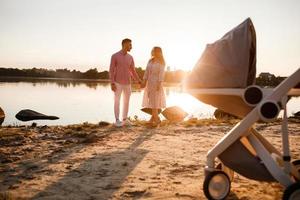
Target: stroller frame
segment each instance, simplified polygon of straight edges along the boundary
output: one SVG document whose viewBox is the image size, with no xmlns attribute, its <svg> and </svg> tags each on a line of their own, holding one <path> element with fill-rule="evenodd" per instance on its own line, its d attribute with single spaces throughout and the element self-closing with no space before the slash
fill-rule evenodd
<svg viewBox="0 0 300 200">
<path fill-rule="evenodd" d="M 216 168 L 215 163 L 216 158 L 219 156 L 236 141 L 242 138 L 246 138 L 251 146 L 255 151 L 262 164 L 266 167 L 267 171 L 271 174 L 274 179 L 284 186 L 288 187 L 294 184 L 298 178 L 300 181 L 300 176 L 299 172 L 291 162 L 289 143 L 288 125 L 286 104 L 289 96 L 300 96 L 300 89 L 293 88 L 300 82 L 300 67 L 298 70 L 288 77 L 280 84 L 275 88 L 262 88 L 260 89 L 263 95 L 260 101 L 254 105 L 245 100 L 245 93 L 248 88 L 259 87 L 255 86 L 250 86 L 245 89 L 229 88 L 199 89 L 186 89 L 191 94 L 200 95 L 227 95 L 238 96 L 244 99 L 245 103 L 255 107 L 238 123 L 207 153 L 207 159 L 205 169 L 205 176 L 207 177 L 210 173 L 221 170 Z M 251 126 L 260 119 L 266 122 L 276 119 L 281 109 L 283 110 L 282 129 L 282 147 L 283 151 L 282 154 L 276 150 L 273 146 Z M 216 198 L 208 194 L 205 195 L 210 199 L 224 199 L 228 194 Z M 207 190 L 209 186 L 204 186 Z M 269 113 L 275 113 L 270 115 Z"/>
</svg>

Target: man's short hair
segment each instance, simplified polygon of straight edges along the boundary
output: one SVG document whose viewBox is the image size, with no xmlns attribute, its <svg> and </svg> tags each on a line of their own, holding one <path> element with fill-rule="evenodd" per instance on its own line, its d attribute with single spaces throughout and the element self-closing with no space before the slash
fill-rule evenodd
<svg viewBox="0 0 300 200">
<path fill-rule="evenodd" d="M 131 42 L 131 40 L 127 38 L 126 38 L 122 40 L 122 44 L 123 46 L 126 42 L 127 43 Z"/>
</svg>

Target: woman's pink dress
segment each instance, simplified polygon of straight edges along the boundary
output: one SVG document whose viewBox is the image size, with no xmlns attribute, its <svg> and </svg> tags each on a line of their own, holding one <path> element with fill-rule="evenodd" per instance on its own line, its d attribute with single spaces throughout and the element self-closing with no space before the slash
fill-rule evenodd
<svg viewBox="0 0 300 200">
<path fill-rule="evenodd" d="M 164 79 L 164 66 L 157 62 L 150 61 L 147 66 L 143 79 L 148 81 L 145 87 L 143 99 L 142 106 L 146 108 L 153 108 L 157 109 L 166 107 L 166 101 L 164 91 L 162 85 L 160 84 Z M 157 85 L 160 85 L 159 90 L 157 90 Z"/>
</svg>

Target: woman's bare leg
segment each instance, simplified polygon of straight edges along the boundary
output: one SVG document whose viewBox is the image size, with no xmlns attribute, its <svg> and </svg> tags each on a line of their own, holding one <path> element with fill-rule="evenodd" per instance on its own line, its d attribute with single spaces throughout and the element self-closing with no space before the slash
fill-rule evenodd
<svg viewBox="0 0 300 200">
<path fill-rule="evenodd" d="M 160 122 L 160 119 L 158 115 L 158 109 L 152 109 L 152 113 L 153 121 L 156 125 L 157 124 Z"/>
</svg>

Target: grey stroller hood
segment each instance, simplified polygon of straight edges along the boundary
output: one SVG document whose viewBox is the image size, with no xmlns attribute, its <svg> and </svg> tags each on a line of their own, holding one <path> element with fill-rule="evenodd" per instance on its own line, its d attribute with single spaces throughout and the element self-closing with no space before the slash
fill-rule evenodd
<svg viewBox="0 0 300 200">
<path fill-rule="evenodd" d="M 187 91 L 190 89 L 213 88 L 245 88 L 249 85 L 251 85 L 255 82 L 256 68 L 256 36 L 254 27 L 249 17 L 242 23 L 224 35 L 222 38 L 211 44 L 208 44 L 201 57 L 191 72 L 184 81 L 184 86 Z M 241 118 L 251 111 L 252 108 L 245 103 L 242 98 L 236 96 L 212 94 L 205 94 L 193 93 L 189 92 L 199 100 L 207 104 L 209 104 L 226 112 Z"/>
<path fill-rule="evenodd" d="M 227 33 L 220 39 L 213 43 L 207 45 L 201 57 L 198 61 L 185 83 L 189 88 L 197 88 L 201 87 L 206 88 L 243 88 L 254 83 L 256 71 L 256 36 L 254 27 L 250 18 L 249 18 Z"/>
</svg>

